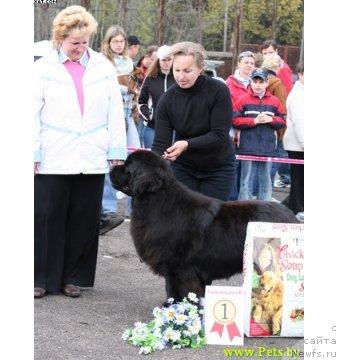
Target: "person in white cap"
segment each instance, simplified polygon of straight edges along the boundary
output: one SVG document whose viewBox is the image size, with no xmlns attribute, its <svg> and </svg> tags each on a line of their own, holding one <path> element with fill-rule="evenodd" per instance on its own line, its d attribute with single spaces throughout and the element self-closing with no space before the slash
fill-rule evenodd
<svg viewBox="0 0 338 360">
<path fill-rule="evenodd" d="M 172 68 L 173 58 L 171 54 L 171 47 L 167 45 L 162 45 L 157 51 L 157 58 L 149 68 L 146 74 L 146 77 L 140 91 L 138 102 L 138 109 L 141 117 L 144 122 L 145 127 L 142 134 L 142 137 L 145 148 L 151 148 L 153 142 L 156 117 L 156 108 L 159 100 L 163 93 L 167 91 L 167 89 L 175 83 L 175 82 L 172 72 Z"/>
</svg>

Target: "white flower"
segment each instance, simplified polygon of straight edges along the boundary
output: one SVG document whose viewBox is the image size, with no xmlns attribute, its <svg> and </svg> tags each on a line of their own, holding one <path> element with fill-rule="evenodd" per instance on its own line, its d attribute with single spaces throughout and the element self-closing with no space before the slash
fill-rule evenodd
<svg viewBox="0 0 338 360">
<path fill-rule="evenodd" d="M 173 345 L 173 349 L 180 349 L 182 346 L 179 344 L 175 345 Z"/>
<path fill-rule="evenodd" d="M 167 301 L 170 305 L 171 304 L 174 302 L 174 298 L 170 297 L 170 299 L 169 297 Z"/>
<path fill-rule="evenodd" d="M 163 318 L 162 317 L 158 317 L 157 319 L 156 317 L 154 324 L 155 322 L 155 328 L 158 328 L 162 326 L 165 322 Z"/>
<path fill-rule="evenodd" d="M 162 332 L 160 328 L 161 327 L 155 327 L 154 332 L 153 330 L 154 335 L 158 338 L 161 338 L 162 336 Z"/>
<path fill-rule="evenodd" d="M 173 341 L 173 342 L 178 340 L 179 338 L 180 340 L 181 335 L 180 331 L 176 330 L 172 330 L 174 329 L 171 327 L 170 327 L 166 329 L 163 334 L 165 339 L 168 341 Z"/>
<path fill-rule="evenodd" d="M 157 350 L 162 350 L 166 347 L 166 343 L 164 342 L 158 342 L 157 345 Z"/>
<path fill-rule="evenodd" d="M 157 317 L 162 316 L 162 311 L 159 307 L 155 307 L 153 310 L 152 315 L 153 313 L 154 317 Z"/>
<path fill-rule="evenodd" d="M 174 330 L 172 334 L 172 341 L 174 342 L 180 339 L 181 337 L 181 332 L 178 330 Z"/>
<path fill-rule="evenodd" d="M 176 308 L 176 312 L 179 313 L 183 314 L 185 312 L 186 308 L 184 304 L 178 303 L 180 304 L 177 304 Z"/>
<path fill-rule="evenodd" d="M 181 332 L 177 330 L 175 330 L 171 327 L 170 326 L 167 330 L 166 328 L 163 334 L 164 338 L 168 341 L 174 341 L 172 342 L 179 340 L 181 337 Z"/>
<path fill-rule="evenodd" d="M 179 325 L 183 325 L 186 320 L 187 320 L 187 316 L 183 314 L 177 314 L 174 322 Z"/>
<path fill-rule="evenodd" d="M 199 303 L 197 302 L 199 301 L 195 293 L 189 292 L 188 295 L 188 299 L 193 302 L 195 303 Z"/>
<path fill-rule="evenodd" d="M 141 322 L 135 322 L 134 325 L 135 328 L 138 329 L 146 327 L 146 324 Z"/>
<path fill-rule="evenodd" d="M 168 308 L 164 310 L 164 315 L 166 320 L 169 321 L 173 320 L 175 318 L 175 314 L 176 314 L 174 310 L 172 308 Z"/>
<path fill-rule="evenodd" d="M 144 346 L 146 347 L 141 347 L 139 353 L 140 354 L 149 354 L 151 351 L 151 347 L 149 346 Z"/>
<path fill-rule="evenodd" d="M 201 329 L 201 323 L 199 318 L 195 319 L 197 320 L 194 320 L 192 324 L 188 328 L 188 332 L 189 330 L 192 334 L 193 335 L 197 335 Z"/>
<path fill-rule="evenodd" d="M 122 336 L 122 339 L 126 341 L 127 340 L 128 340 L 132 333 L 130 329 L 126 329 L 128 330 L 125 330 Z"/>
</svg>

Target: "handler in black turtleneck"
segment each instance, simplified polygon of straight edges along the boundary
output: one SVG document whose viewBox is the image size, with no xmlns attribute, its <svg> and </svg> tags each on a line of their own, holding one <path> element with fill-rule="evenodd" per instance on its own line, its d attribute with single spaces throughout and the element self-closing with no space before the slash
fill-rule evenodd
<svg viewBox="0 0 338 360">
<path fill-rule="evenodd" d="M 232 105 L 229 91 L 225 84 L 215 79 L 200 74 L 204 67 L 200 65 L 204 50 L 200 45 L 188 42 L 184 42 L 173 45 L 174 62 L 173 67 L 173 72 L 176 82 L 161 98 L 157 107 L 157 118 L 155 126 L 155 135 L 152 150 L 170 160 L 176 178 L 195 191 L 223 200 L 227 200 L 235 179 L 235 157 L 229 134 L 232 117 Z"/>
</svg>

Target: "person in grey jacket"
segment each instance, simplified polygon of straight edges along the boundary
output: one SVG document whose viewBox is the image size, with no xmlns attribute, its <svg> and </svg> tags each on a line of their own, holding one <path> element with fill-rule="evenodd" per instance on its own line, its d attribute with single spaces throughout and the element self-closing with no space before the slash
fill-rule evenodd
<svg viewBox="0 0 338 360">
<path fill-rule="evenodd" d="M 54 49 L 51 53 L 35 62 L 35 94 L 34 98 L 35 116 L 34 167 L 35 241 L 34 252 L 35 260 L 34 283 L 34 298 L 41 298 L 47 293 L 62 293 L 70 297 L 80 297 L 80 287 L 92 287 L 94 283 L 98 246 L 99 224 L 104 176 L 109 170 L 109 165 L 122 163 L 127 155 L 125 126 L 122 99 L 114 67 L 105 57 L 88 48 L 90 37 L 96 32 L 97 24 L 93 16 L 80 6 L 70 6 L 60 11 L 53 21 L 53 41 Z"/>
</svg>

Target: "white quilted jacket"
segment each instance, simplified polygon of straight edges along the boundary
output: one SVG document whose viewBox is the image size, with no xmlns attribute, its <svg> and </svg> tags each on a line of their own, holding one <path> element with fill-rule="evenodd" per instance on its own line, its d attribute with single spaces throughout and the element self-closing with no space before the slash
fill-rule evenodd
<svg viewBox="0 0 338 360">
<path fill-rule="evenodd" d="M 103 55 L 88 49 L 90 57 L 83 77 L 84 107 L 83 116 L 81 113 L 75 88 L 72 77 L 60 61 L 57 50 L 38 60 L 35 64 L 35 90 L 34 99 L 35 121 L 34 160 L 40 164 L 39 174 L 92 174 L 107 173 L 109 169 L 107 159 L 111 160 L 116 159 L 124 160 L 127 156 L 126 143 L 126 133 L 122 99 L 114 67 Z"/>
</svg>

